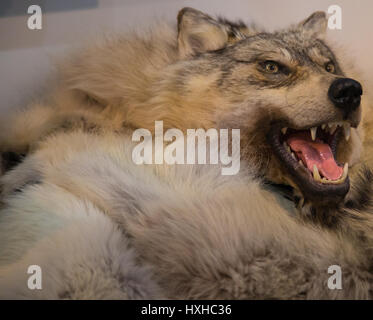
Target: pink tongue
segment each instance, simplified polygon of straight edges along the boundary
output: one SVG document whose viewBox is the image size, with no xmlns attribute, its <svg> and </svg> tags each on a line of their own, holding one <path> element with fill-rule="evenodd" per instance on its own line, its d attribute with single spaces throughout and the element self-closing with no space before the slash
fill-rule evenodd
<svg viewBox="0 0 373 320">
<path fill-rule="evenodd" d="M 338 166 L 333 156 L 330 146 L 322 141 L 318 139 L 312 141 L 311 137 L 309 132 L 302 131 L 297 133 L 292 134 L 287 138 L 287 142 L 290 147 L 292 151 L 296 152 L 299 159 L 302 159 L 303 162 L 312 173 L 313 171 L 313 166 L 316 165 L 321 175 L 329 180 L 337 180 L 341 177 L 343 172 L 343 168 Z"/>
</svg>

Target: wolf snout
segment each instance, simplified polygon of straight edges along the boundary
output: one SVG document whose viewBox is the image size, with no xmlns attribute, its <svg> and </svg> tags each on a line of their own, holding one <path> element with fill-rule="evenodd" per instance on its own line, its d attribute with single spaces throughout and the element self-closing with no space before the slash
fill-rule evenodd
<svg viewBox="0 0 373 320">
<path fill-rule="evenodd" d="M 340 78 L 333 81 L 329 89 L 328 94 L 329 98 L 333 103 L 337 107 L 341 109 L 344 113 L 346 118 L 349 114 L 349 113 L 355 110 L 359 107 L 361 100 L 361 96 L 363 92 L 361 84 L 357 81 L 349 78 Z"/>
</svg>

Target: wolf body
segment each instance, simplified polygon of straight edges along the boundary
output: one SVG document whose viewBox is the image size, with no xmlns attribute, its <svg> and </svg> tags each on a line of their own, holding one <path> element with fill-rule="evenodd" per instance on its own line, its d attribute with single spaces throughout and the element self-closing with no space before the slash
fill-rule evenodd
<svg viewBox="0 0 373 320">
<path fill-rule="evenodd" d="M 185 299 L 242 299 L 265 298 L 296 299 L 372 298 L 373 271 L 373 222 L 371 196 L 373 176 L 362 160 L 370 154 L 362 148 L 366 142 L 360 117 L 368 128 L 367 101 L 348 111 L 335 107 L 328 97 L 328 88 L 333 81 L 344 78 L 348 72 L 342 62 L 322 39 L 326 23 L 325 14 L 317 12 L 299 24 L 283 31 L 267 33 L 221 19 L 215 19 L 188 7 L 179 12 L 177 28 L 165 25 L 144 36 L 136 35 L 114 38 L 80 52 L 61 65 L 58 84 L 44 100 L 33 104 L 4 122 L 0 134 L 0 147 L 3 152 L 26 155 L 20 163 L 1 178 L 2 193 L 0 219 L 0 298 L 96 299 L 105 298 L 134 299 L 174 298 Z M 131 134 L 136 128 L 154 129 L 154 120 L 163 120 L 165 129 L 212 128 L 237 128 L 241 130 L 241 172 L 234 176 L 222 176 L 220 165 L 134 165 L 131 155 L 132 148 Z M 267 139 L 272 129 L 286 127 L 301 130 L 326 124 L 342 123 L 350 129 L 349 138 L 338 142 L 337 163 L 349 162 L 350 178 L 342 183 L 346 188 L 318 185 L 331 193 L 308 189 L 303 183 L 304 175 L 297 178 L 299 167 L 288 169 Z M 43 290 L 30 290 L 27 286 L 27 267 L 37 264 L 43 272 Z M 342 289 L 333 290 L 328 287 L 328 267 L 338 265 L 342 271 Z"/>
</svg>

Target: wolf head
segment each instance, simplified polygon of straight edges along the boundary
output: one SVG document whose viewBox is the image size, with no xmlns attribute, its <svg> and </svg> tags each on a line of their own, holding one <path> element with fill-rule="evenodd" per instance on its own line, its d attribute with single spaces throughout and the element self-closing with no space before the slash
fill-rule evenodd
<svg viewBox="0 0 373 320">
<path fill-rule="evenodd" d="M 312 202 L 324 203 L 337 202 L 344 198 L 349 189 L 348 164 L 352 165 L 360 151 L 360 143 L 356 130 L 360 121 L 362 88 L 359 82 L 348 77 L 335 54 L 323 40 L 327 24 L 325 13 L 318 11 L 297 25 L 283 31 L 272 33 L 254 31 L 241 23 L 234 24 L 222 19 L 216 19 L 190 8 L 185 8 L 178 14 L 178 60 L 165 68 L 162 80 L 157 89 L 160 115 L 169 125 L 184 128 L 241 128 L 241 155 L 256 169 L 256 173 L 271 182 L 291 185 Z"/>
</svg>

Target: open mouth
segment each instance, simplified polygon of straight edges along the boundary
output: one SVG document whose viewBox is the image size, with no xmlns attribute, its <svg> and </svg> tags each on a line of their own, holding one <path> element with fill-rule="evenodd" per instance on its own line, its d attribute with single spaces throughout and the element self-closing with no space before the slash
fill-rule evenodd
<svg viewBox="0 0 373 320">
<path fill-rule="evenodd" d="M 341 137 L 348 141 L 350 137 L 350 124 L 347 122 L 334 122 L 300 130 L 277 126 L 273 127 L 268 136 L 270 144 L 272 145 L 274 152 L 295 183 L 300 189 L 305 197 L 312 201 L 325 202 L 334 202 L 339 201 L 345 196 L 349 189 L 348 167 L 348 163 L 338 163 L 336 159 L 337 148 L 339 148 Z"/>
</svg>

